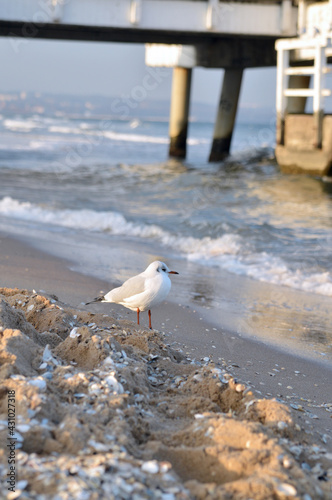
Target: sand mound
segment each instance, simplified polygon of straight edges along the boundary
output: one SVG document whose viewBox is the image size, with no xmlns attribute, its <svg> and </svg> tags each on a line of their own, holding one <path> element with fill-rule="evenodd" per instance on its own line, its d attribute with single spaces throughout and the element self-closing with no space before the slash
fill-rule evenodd
<svg viewBox="0 0 332 500">
<path fill-rule="evenodd" d="M 0 376 L 1 442 L 5 443 L 9 434 L 6 424 L 8 391 L 15 391 L 16 409 L 18 489 L 22 489 L 22 498 L 34 498 L 41 493 L 48 498 L 125 499 L 254 499 L 258 500 L 294 498 L 328 499 L 332 468 L 324 449 L 309 443 L 305 431 L 293 423 L 289 408 L 275 400 L 256 399 L 250 389 L 239 383 L 223 368 L 210 363 L 195 363 L 167 345 L 161 333 L 139 330 L 129 321 L 117 321 L 111 317 L 70 309 L 56 299 L 23 290 L 0 289 Z M 2 450 L 0 471 L 4 482 L 8 471 L 6 447 Z"/>
</svg>

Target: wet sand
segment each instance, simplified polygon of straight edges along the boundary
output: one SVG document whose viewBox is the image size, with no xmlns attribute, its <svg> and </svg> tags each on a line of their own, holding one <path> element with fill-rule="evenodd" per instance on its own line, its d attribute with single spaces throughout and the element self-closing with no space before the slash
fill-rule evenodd
<svg viewBox="0 0 332 500">
<path fill-rule="evenodd" d="M 116 325 L 117 342 L 123 346 L 132 345 L 129 356 L 141 363 L 136 368 L 144 371 L 147 355 L 158 364 L 157 376 L 149 384 L 143 376 L 141 393 L 145 397 L 151 390 L 150 399 L 156 397 L 156 386 L 161 398 L 156 405 L 166 404 L 170 412 L 166 421 L 160 420 L 158 429 L 151 439 L 152 423 L 144 413 L 151 411 L 148 404 L 142 411 L 140 429 L 135 416 L 131 415 L 137 427 L 137 443 L 126 442 L 126 447 L 140 448 L 140 458 L 134 454 L 136 460 L 147 461 L 157 459 L 169 463 L 180 481 L 195 498 L 221 498 L 221 494 L 234 494 L 233 498 L 246 498 L 248 483 L 257 485 L 253 498 L 265 498 L 258 487 L 266 473 L 258 459 L 251 476 L 229 466 L 233 459 L 229 454 L 225 464 L 214 458 L 203 473 L 198 465 L 202 462 L 201 448 L 212 446 L 211 456 L 218 457 L 223 446 L 232 447 L 221 431 L 222 426 L 234 424 L 231 433 L 245 434 L 248 442 L 255 437 L 248 432 L 265 432 L 272 441 L 265 452 L 277 459 L 272 450 L 275 446 L 300 447 L 292 452 L 290 460 L 295 460 L 293 476 L 285 465 L 276 471 L 269 462 L 273 475 L 279 477 L 279 483 L 273 486 L 277 498 L 285 498 L 285 491 L 295 498 L 292 484 L 297 493 L 311 493 L 313 499 L 321 484 L 323 497 L 327 482 L 321 479 L 323 470 L 332 472 L 330 460 L 332 447 L 331 420 L 332 369 L 327 365 L 295 356 L 259 341 L 255 341 L 225 330 L 217 324 L 209 323 L 197 309 L 167 302 L 154 311 L 152 316 L 155 333 L 146 330 L 147 318 L 143 313 L 140 330 L 133 322 L 135 314 L 121 307 L 102 304 L 83 306 L 82 302 L 97 296 L 100 290 L 108 290 L 113 284 L 74 272 L 69 269 L 70 263 L 36 250 L 18 239 L 2 234 L 0 238 L 0 287 L 34 290 L 38 293 L 2 291 L 3 300 L 23 311 L 29 324 L 40 333 L 40 328 L 50 332 L 52 324 L 57 331 L 65 318 L 52 319 L 54 306 L 70 310 L 72 315 L 80 318 L 80 328 L 86 328 L 81 334 L 87 342 L 99 342 L 89 324 L 94 323 L 102 342 L 112 335 L 112 324 Z M 67 323 L 60 340 L 51 353 L 69 363 L 71 354 L 80 355 L 74 339 L 67 339 L 70 328 Z M 86 374 L 99 369 L 105 353 L 102 348 L 100 357 L 75 359 L 79 369 Z M 29 305 L 36 309 L 38 303 L 43 304 L 42 310 L 49 308 L 49 327 L 39 325 L 39 316 L 28 312 Z M 72 453 L 72 449 L 48 441 L 49 447 L 40 444 L 40 453 Z M 53 382 L 54 395 L 61 383 L 65 367 L 56 365 Z M 205 422 L 199 432 L 210 437 L 193 442 L 191 437 L 200 421 Z M 155 356 L 160 356 L 160 350 L 166 350 L 169 360 L 166 368 Z M 37 367 L 31 363 L 26 376 L 36 376 Z M 33 439 L 30 435 L 25 453 L 33 452 Z M 216 397 L 216 374 L 223 398 Z M 185 498 L 181 485 L 173 498 Z M 191 452 L 194 457 L 190 466 L 183 466 Z M 183 400 L 185 416 L 176 409 Z M 169 426 L 169 433 L 159 434 L 162 426 Z M 214 487 L 205 485 L 214 484 L 212 470 L 219 478 Z M 243 470 L 249 457 L 241 455 Z M 239 421 L 246 427 L 233 431 Z M 100 376 L 96 385 L 101 392 L 102 380 Z M 188 450 L 182 457 L 181 450 L 187 443 Z M 75 393 L 85 393 L 87 387 L 81 387 Z M 163 371 L 173 377 L 165 375 L 167 382 L 161 380 Z M 256 408 L 252 416 L 245 408 Z M 122 400 L 117 409 L 123 410 L 125 404 Z M 128 373 L 124 378 L 131 390 Z M 279 484 L 290 485 L 284 492 Z M 130 418 L 126 407 L 124 422 Z M 221 469 L 229 471 L 220 479 Z M 46 302 L 52 295 L 56 295 L 53 302 Z M 30 343 L 27 347 L 32 353 L 34 346 Z M 280 455 L 290 453 L 281 448 Z M 236 489 L 245 478 L 247 483 Z M 35 339 L 40 350 L 40 337 Z M 196 391 L 197 382 L 204 384 Z M 263 428 L 250 428 L 259 423 Z M 199 417 L 206 412 L 210 413 L 208 417 Z M 57 441 L 66 440 L 61 435 Z M 257 447 L 263 452 L 262 443 Z M 257 402 L 250 403 L 252 397 Z M 162 394 L 167 386 L 167 393 Z"/>
</svg>

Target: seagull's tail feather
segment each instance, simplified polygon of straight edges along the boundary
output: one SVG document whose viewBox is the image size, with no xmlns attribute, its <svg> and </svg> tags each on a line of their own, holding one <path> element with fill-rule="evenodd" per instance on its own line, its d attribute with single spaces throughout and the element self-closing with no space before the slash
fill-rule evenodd
<svg viewBox="0 0 332 500">
<path fill-rule="evenodd" d="M 103 297 L 105 296 L 100 296 L 95 298 L 91 301 L 84 304 L 87 305 L 98 302 L 103 302 L 105 298 Z"/>
</svg>

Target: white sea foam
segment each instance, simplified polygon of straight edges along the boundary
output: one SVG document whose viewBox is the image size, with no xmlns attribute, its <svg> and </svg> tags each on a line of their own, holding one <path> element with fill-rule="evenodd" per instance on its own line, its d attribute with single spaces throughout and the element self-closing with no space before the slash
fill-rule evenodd
<svg viewBox="0 0 332 500">
<path fill-rule="evenodd" d="M 45 150 L 50 151 L 56 149 L 62 143 L 59 141 L 55 142 L 55 141 L 51 142 L 43 141 L 42 140 L 38 141 L 29 141 L 25 143 L 18 144 L 17 142 L 9 143 L 5 141 L 0 145 L 0 151 L 22 151 Z"/>
<path fill-rule="evenodd" d="M 85 130 L 85 132 L 82 132 L 82 128 L 59 125 L 53 125 L 48 128 L 49 132 L 67 134 L 80 134 L 85 133 L 88 135 L 94 135 L 103 136 L 108 139 L 113 140 L 125 142 L 141 142 L 163 144 L 167 144 L 169 140 L 165 137 L 161 137 L 139 134 L 122 133 L 109 130 Z"/>
<path fill-rule="evenodd" d="M 107 232 L 117 235 L 133 236 L 145 239 L 151 239 L 176 250 L 180 254 L 189 260 L 205 265 L 220 267 L 232 273 L 248 276 L 254 279 L 278 285 L 282 285 L 308 292 L 324 295 L 332 296 L 332 276 L 327 272 L 308 273 L 305 269 L 291 270 L 281 258 L 264 252 L 254 252 L 249 253 L 244 240 L 238 235 L 231 233 L 226 233 L 218 238 L 197 238 L 172 234 L 156 225 L 141 224 L 128 221 L 121 213 L 110 211 L 99 212 L 87 209 L 81 210 L 59 210 L 41 206 L 27 202 L 21 202 L 6 196 L 0 202 L 0 215 L 11 218 L 69 228 L 101 232 Z"/>
<path fill-rule="evenodd" d="M 53 133 L 70 134 L 77 134 L 82 135 L 82 134 L 94 136 L 102 136 L 110 140 L 124 142 L 142 143 L 161 144 L 169 144 L 169 138 L 164 136 L 155 136 L 142 134 L 117 132 L 110 130 L 94 130 L 86 126 L 74 127 L 62 125 L 52 125 L 48 127 L 48 131 Z M 204 144 L 210 142 L 206 139 L 188 138 L 186 142 L 190 145 L 195 145 Z"/>
<path fill-rule="evenodd" d="M 41 141 L 34 140 L 32 141 L 30 141 L 28 146 L 27 147 L 28 150 L 41 150 L 39 149 L 46 150 L 54 150 L 59 144 L 60 143 L 56 142 L 53 143 L 49 141 L 45 141 L 39 140 Z"/>
<path fill-rule="evenodd" d="M 141 134 L 128 134 L 111 131 L 106 131 L 102 133 L 106 138 L 119 141 L 130 142 L 134 142 L 139 143 L 137 142 L 160 144 L 169 144 L 169 138 L 164 136 L 153 136 Z M 208 142 L 207 140 L 201 139 L 188 138 L 186 142 L 190 145 L 196 145 Z"/>
<path fill-rule="evenodd" d="M 70 134 L 82 134 L 82 129 L 78 127 L 73 127 L 61 125 L 52 125 L 48 127 L 48 131 L 53 133 Z"/>
<path fill-rule="evenodd" d="M 137 142 L 160 144 L 169 144 L 169 138 L 164 136 L 153 136 L 141 134 L 137 134 L 129 133 L 130 134 L 116 132 L 112 131 L 106 131 L 102 134 L 107 138 L 113 140 L 128 142 L 134 142 L 139 143 Z M 187 143 L 190 145 L 197 145 L 205 143 L 208 143 L 208 141 L 204 139 L 187 138 Z"/>
<path fill-rule="evenodd" d="M 35 128 L 38 128 L 40 125 L 33 121 L 32 120 L 6 119 L 3 123 L 4 127 L 10 130 L 15 131 L 23 131 L 27 132 Z"/>
<path fill-rule="evenodd" d="M 111 131 L 104 131 L 103 134 L 106 138 L 114 140 L 130 142 L 142 142 L 146 143 L 167 144 L 169 139 L 166 137 L 153 136 L 141 134 L 130 134 L 122 133 Z"/>
</svg>

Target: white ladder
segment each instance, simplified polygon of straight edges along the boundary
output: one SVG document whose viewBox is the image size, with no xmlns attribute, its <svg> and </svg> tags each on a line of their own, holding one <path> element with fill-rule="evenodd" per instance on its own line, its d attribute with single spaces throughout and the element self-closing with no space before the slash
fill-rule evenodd
<svg viewBox="0 0 332 500">
<path fill-rule="evenodd" d="M 318 149 L 322 147 L 322 124 L 324 112 L 324 97 L 331 95 L 331 90 L 324 88 L 324 77 L 326 73 L 332 71 L 327 66 L 326 48 L 331 44 L 331 37 L 327 36 L 321 37 L 307 38 L 281 39 L 276 41 L 277 59 L 277 93 L 276 100 L 277 122 L 277 144 L 284 144 L 284 128 L 287 103 L 287 97 L 313 97 L 313 113 L 315 120 L 315 126 L 316 136 L 315 145 Z M 291 75 L 313 75 L 313 88 L 288 88 L 288 77 Z M 303 51 L 307 51 L 311 54 L 308 59 L 313 59 L 313 65 L 309 66 L 290 66 L 290 52 L 295 50 Z"/>
</svg>

